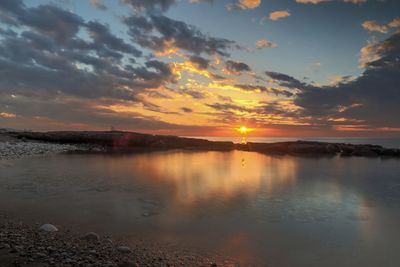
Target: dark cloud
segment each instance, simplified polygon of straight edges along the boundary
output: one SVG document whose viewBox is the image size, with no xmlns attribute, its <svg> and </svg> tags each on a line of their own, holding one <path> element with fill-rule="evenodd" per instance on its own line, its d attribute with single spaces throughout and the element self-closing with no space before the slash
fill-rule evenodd
<svg viewBox="0 0 400 267">
<path fill-rule="evenodd" d="M 52 5 L 41 5 L 36 7 L 28 8 L 20 1 L 1 1 L 0 8 L 2 12 L 14 17 L 19 24 L 18 33 L 11 30 L 0 30 L 2 37 L 0 45 L 0 90 L 4 92 L 17 93 L 22 95 L 31 96 L 43 94 L 55 96 L 66 95 L 90 98 L 111 98 L 117 100 L 142 101 L 136 96 L 144 90 L 155 88 L 175 80 L 168 64 L 157 61 L 145 61 L 143 66 L 133 66 L 126 63 L 141 55 L 139 50 L 112 34 L 108 26 L 97 22 L 85 22 L 84 19 L 75 14 Z M 90 40 L 84 40 L 77 36 L 78 31 L 87 30 Z"/>
<path fill-rule="evenodd" d="M 199 69 L 207 69 L 209 65 L 210 61 L 202 57 L 198 56 L 194 56 L 196 55 L 190 57 L 190 61 L 196 65 Z"/>
<path fill-rule="evenodd" d="M 176 89 L 168 88 L 172 91 L 179 94 L 192 97 L 193 99 L 200 100 L 205 99 L 209 96 L 206 93 L 198 90 L 195 90 L 186 88 L 182 89 Z"/>
<path fill-rule="evenodd" d="M 226 63 L 226 68 L 229 72 L 236 73 L 240 73 L 246 71 L 251 71 L 251 70 L 250 66 L 246 64 L 246 63 L 229 60 L 227 60 Z"/>
<path fill-rule="evenodd" d="M 10 15 L 15 22 L 30 27 L 35 30 L 54 39 L 59 43 L 63 43 L 67 40 L 75 36 L 79 30 L 79 27 L 83 25 L 84 21 L 81 17 L 73 13 L 53 5 L 42 5 L 30 8 L 26 8 L 22 1 L 4 0 L 6 1 L 1 1 L 0 8 L 2 12 Z"/>
<path fill-rule="evenodd" d="M 129 17 L 124 19 L 124 22 L 128 25 L 130 34 L 135 42 L 146 48 L 150 49 L 157 52 L 161 52 L 167 50 L 171 46 L 185 50 L 196 55 L 203 53 L 211 55 L 214 54 L 218 54 L 224 56 L 229 56 L 227 51 L 235 42 L 225 39 L 211 37 L 203 33 L 195 27 L 184 22 L 172 19 L 162 15 L 153 15 L 155 14 L 149 16 L 149 18 L 143 17 Z"/>
<path fill-rule="evenodd" d="M 300 89 L 310 86 L 305 83 L 298 80 L 291 76 L 281 73 L 269 71 L 266 71 L 265 74 L 271 78 L 279 84 L 279 85 L 290 88 L 295 88 Z"/>
<path fill-rule="evenodd" d="M 248 112 L 252 112 L 253 110 L 253 109 L 238 105 L 231 103 L 215 103 L 211 104 L 207 104 L 205 105 L 219 111 L 223 111 L 229 113 L 233 113 L 233 111 Z"/>
<path fill-rule="evenodd" d="M 18 114 L 18 119 L 27 121 L 26 128 L 34 128 L 39 121 L 45 120 L 47 124 L 50 122 L 61 122 L 67 129 L 69 125 L 88 125 L 91 127 L 99 127 L 103 129 L 109 129 L 111 125 L 119 129 L 128 129 L 137 130 L 141 129 L 148 130 L 171 129 L 178 129 L 193 128 L 190 126 L 183 126 L 171 123 L 161 121 L 155 117 L 149 116 L 144 116 L 138 113 L 128 112 L 116 112 L 110 109 L 95 107 L 89 101 L 77 100 L 67 100 L 59 98 L 49 101 L 45 98 L 32 98 L 20 96 L 13 98 L 8 95 L 0 94 L 0 106 L 6 106 L 8 112 Z M 48 125 L 47 127 L 52 127 Z"/>
<path fill-rule="evenodd" d="M 166 11 L 166 10 L 177 2 L 176 0 L 121 0 L 125 3 L 129 5 L 135 10 L 140 12 L 141 11 L 145 11 L 149 12 L 156 11 Z"/>
<path fill-rule="evenodd" d="M 295 104 L 301 107 L 304 115 L 326 118 L 345 118 L 351 121 L 359 121 L 359 124 L 372 128 L 377 127 L 387 127 L 400 128 L 400 93 L 399 89 L 400 79 L 400 33 L 396 33 L 388 39 L 376 44 L 374 50 L 378 59 L 366 63 L 367 67 L 361 76 L 351 81 L 343 82 L 333 86 L 315 87 L 304 87 L 295 99 Z"/>
<path fill-rule="evenodd" d="M 190 113 L 194 111 L 190 108 L 185 107 L 181 107 L 181 110 L 186 113 Z"/>
<path fill-rule="evenodd" d="M 260 92 L 264 93 L 273 94 L 277 96 L 282 95 L 280 96 L 291 97 L 295 94 L 287 90 L 283 89 L 281 89 L 271 88 L 263 86 L 258 86 L 243 84 L 236 84 L 235 87 L 239 88 L 244 91 L 249 91 Z"/>
<path fill-rule="evenodd" d="M 86 25 L 89 31 L 94 42 L 97 43 L 108 46 L 109 48 L 114 50 L 132 54 L 134 56 L 138 57 L 142 55 L 141 51 L 140 51 L 133 46 L 124 42 L 122 38 L 117 37 L 111 33 L 109 27 L 105 25 L 98 22 L 90 21 Z"/>
</svg>

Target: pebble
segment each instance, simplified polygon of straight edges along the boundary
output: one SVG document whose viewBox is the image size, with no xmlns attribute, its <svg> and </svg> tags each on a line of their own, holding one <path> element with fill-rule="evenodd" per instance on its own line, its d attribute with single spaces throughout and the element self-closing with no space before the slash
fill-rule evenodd
<svg viewBox="0 0 400 267">
<path fill-rule="evenodd" d="M 43 258 L 46 257 L 46 254 L 44 253 L 38 252 L 37 254 L 36 252 L 36 256 L 39 258 Z"/>
<path fill-rule="evenodd" d="M 84 236 L 83 235 L 81 239 L 88 241 L 99 241 L 100 237 L 99 239 L 99 235 L 94 232 L 90 232 L 86 233 Z"/>
<path fill-rule="evenodd" d="M 24 156 L 29 156 L 47 154 L 53 154 L 65 152 L 70 151 L 75 151 L 81 149 L 78 146 L 65 144 L 57 144 L 34 142 L 0 142 L 0 159 L 15 159 L 20 158 Z"/>
<path fill-rule="evenodd" d="M 168 256 L 168 252 L 162 247 L 154 247 L 153 243 L 150 248 L 146 245 L 142 246 L 138 244 L 131 248 L 125 245 L 116 246 L 112 245 L 110 241 L 106 241 L 111 237 L 106 236 L 102 242 L 87 242 L 83 240 L 81 235 L 77 235 L 63 228 L 57 235 L 53 234 L 38 234 L 38 225 L 34 226 L 30 226 L 19 223 L 14 223 L 3 220 L 0 213 L 0 255 L 8 257 L 19 264 L 14 266 L 31 266 L 78 267 L 113 267 L 124 266 L 128 267 L 161 266 L 210 266 L 210 262 L 208 258 L 195 257 L 175 257 L 171 255 L 180 255 L 176 253 Z M 121 244 L 126 241 L 119 239 L 114 243 Z"/>
<path fill-rule="evenodd" d="M 124 253 L 132 253 L 132 251 L 129 247 L 125 246 L 119 246 L 117 248 L 116 246 L 116 250 L 119 252 Z"/>
<path fill-rule="evenodd" d="M 46 232 L 54 232 L 58 231 L 57 227 L 53 226 L 55 225 L 49 224 L 42 224 L 44 225 L 40 226 L 39 230 Z"/>
</svg>

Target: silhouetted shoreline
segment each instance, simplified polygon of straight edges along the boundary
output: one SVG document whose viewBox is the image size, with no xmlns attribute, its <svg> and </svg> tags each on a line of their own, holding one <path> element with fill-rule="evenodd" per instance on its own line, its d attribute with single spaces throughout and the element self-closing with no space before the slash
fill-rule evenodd
<svg viewBox="0 0 400 267">
<path fill-rule="evenodd" d="M 4 131 L 2 134 L 4 138 L 20 141 L 36 141 L 55 144 L 84 146 L 84 151 L 90 150 L 110 152 L 122 152 L 151 151 L 177 149 L 195 150 L 224 151 L 240 150 L 268 154 L 305 156 L 337 156 L 382 157 L 400 157 L 400 149 L 385 148 L 377 145 L 362 144 L 331 143 L 308 141 L 280 142 L 274 143 L 255 143 L 237 144 L 227 141 L 211 141 L 203 139 L 161 135 L 155 135 L 132 132 L 116 131 L 65 131 L 43 132 L 17 131 Z"/>
</svg>

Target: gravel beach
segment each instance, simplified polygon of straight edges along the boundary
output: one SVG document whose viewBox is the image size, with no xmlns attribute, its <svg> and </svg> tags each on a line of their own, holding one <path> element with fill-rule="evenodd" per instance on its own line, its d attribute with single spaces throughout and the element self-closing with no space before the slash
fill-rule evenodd
<svg viewBox="0 0 400 267">
<path fill-rule="evenodd" d="M 227 262 L 221 265 L 218 265 L 208 258 L 203 256 L 190 255 L 182 253 L 175 253 L 161 247 L 154 247 L 150 248 L 143 246 L 130 247 L 122 240 L 115 240 L 108 236 L 103 236 L 92 232 L 86 233 L 78 233 L 67 230 L 48 231 L 42 230 L 43 226 L 37 225 L 30 225 L 10 220 L 2 216 L 0 220 L 0 266 L 4 267 L 19 266 L 37 267 L 40 266 L 52 266 L 113 267 L 164 266 L 237 266 Z"/>
<path fill-rule="evenodd" d="M 0 133 L 0 160 L 7 160 L 20 158 L 26 156 L 30 156 L 48 154 L 53 154 L 66 152 L 71 151 L 80 151 L 87 149 L 83 146 L 72 145 L 66 144 L 54 144 L 50 143 L 29 141 L 17 139 L 10 136 L 4 133 Z"/>
</svg>

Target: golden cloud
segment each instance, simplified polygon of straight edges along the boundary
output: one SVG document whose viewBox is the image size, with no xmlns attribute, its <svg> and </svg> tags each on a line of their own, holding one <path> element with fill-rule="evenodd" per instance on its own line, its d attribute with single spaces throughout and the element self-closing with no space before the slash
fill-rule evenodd
<svg viewBox="0 0 400 267">
<path fill-rule="evenodd" d="M 283 10 L 278 10 L 280 11 L 275 11 L 270 13 L 269 18 L 270 20 L 275 21 L 276 21 L 283 18 L 288 17 L 291 15 L 290 12 Z"/>
<path fill-rule="evenodd" d="M 239 5 L 244 9 L 252 9 L 256 8 L 261 5 L 261 0 L 239 0 Z"/>
</svg>

